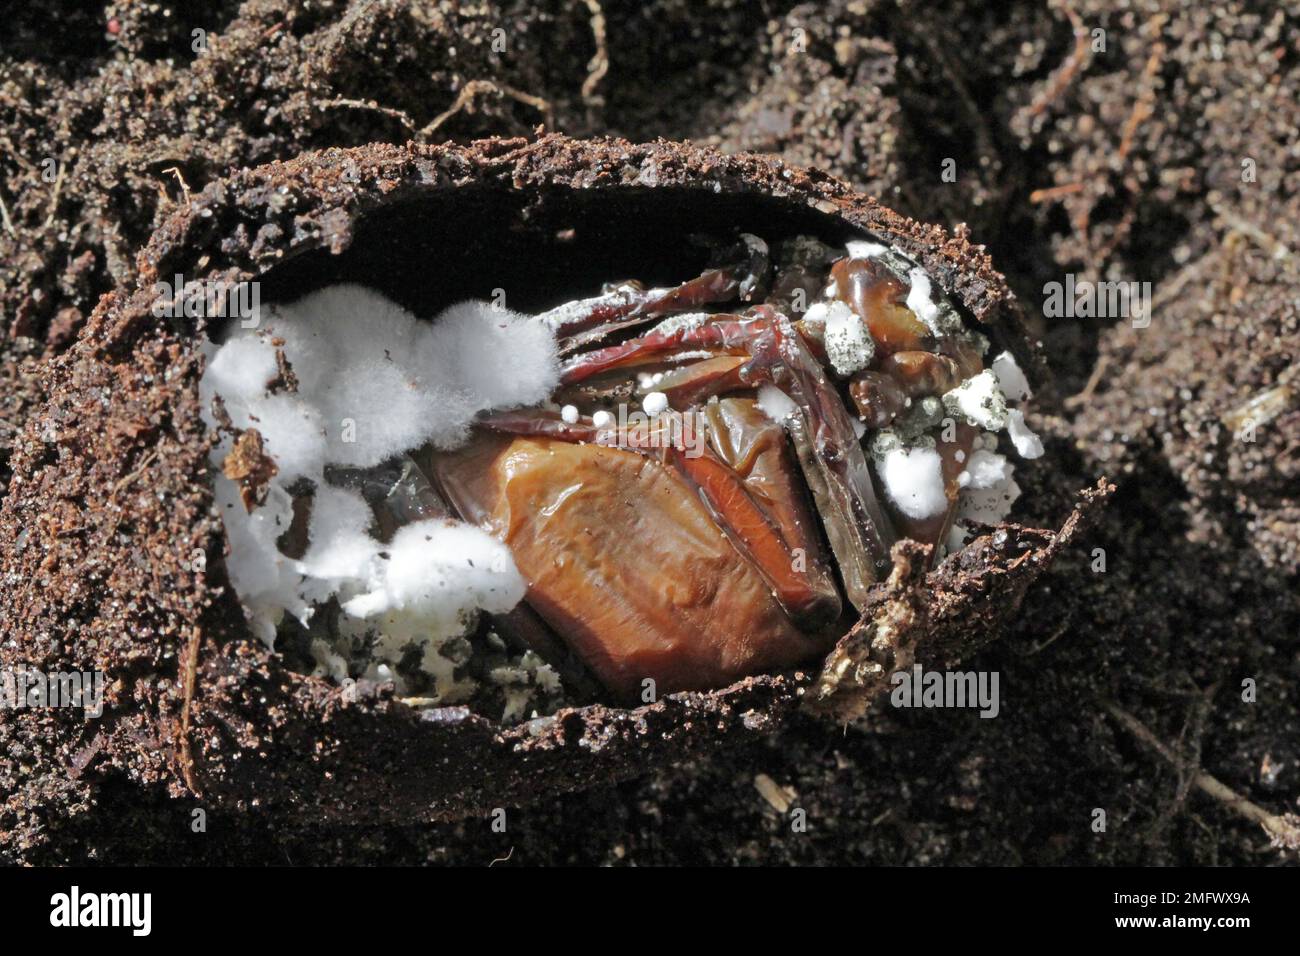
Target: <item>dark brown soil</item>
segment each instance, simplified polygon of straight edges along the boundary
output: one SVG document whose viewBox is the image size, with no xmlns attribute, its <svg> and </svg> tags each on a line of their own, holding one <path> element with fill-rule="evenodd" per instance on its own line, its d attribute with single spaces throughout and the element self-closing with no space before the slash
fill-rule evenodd
<svg viewBox="0 0 1300 956">
<path fill-rule="evenodd" d="M 1270 863 L 1286 860 L 1260 829 L 1192 785 L 1198 765 L 1270 813 L 1294 812 L 1300 791 L 1299 382 L 1298 249 L 1300 22 L 1271 3 L 894 3 L 603 2 L 609 71 L 582 94 L 595 44 L 585 4 L 253 1 L 237 4 L 44 4 L 5 14 L 0 30 L 0 192 L 14 230 L 0 229 L 0 481 L 19 428 L 36 437 L 59 408 L 39 410 L 38 358 L 64 352 L 105 292 L 135 284 L 140 249 L 161 222 L 208 182 L 241 168 L 329 145 L 525 133 L 542 120 L 567 133 L 710 139 L 728 149 L 770 150 L 862 185 L 901 212 L 938 223 L 968 222 L 1025 303 L 1057 379 L 1041 401 L 1054 477 L 1027 518 L 1044 524 L 1063 513 L 1066 494 L 1107 473 L 1121 486 L 1086 547 L 1065 553 L 1029 594 L 1016 627 L 963 666 L 1001 672 L 1004 708 L 994 721 L 963 711 L 898 711 L 842 733 L 802 716 L 773 736 L 649 772 L 642 778 L 512 810 L 506 835 L 482 820 L 402 827 L 285 826 L 254 811 L 210 810 L 206 834 L 191 831 L 194 804 L 141 785 L 162 768 L 145 760 L 80 786 L 0 713 L 0 823 L 13 859 L 185 862 L 487 862 L 512 850 L 511 862 Z M 1155 283 L 1155 320 L 1144 330 L 1118 319 L 1043 319 L 1043 284 L 1065 275 Z M 809 819 L 800 834 L 755 789 L 758 773 L 792 789 Z M 1269 388 L 1278 410 L 1243 442 L 1234 410 Z M 1179 751 L 1178 767 L 1159 758 L 1113 716 L 1119 706 Z M 50 504 L 44 532 L 77 528 L 76 490 Z M 1071 17 L 1104 31 L 1105 51 L 1075 45 Z M 69 629 L 92 623 L 99 609 L 70 600 L 62 613 Z M 19 806 L 35 778 L 49 779 L 45 804 Z M 436 125 L 470 80 L 492 80 Z M 42 180 L 44 159 L 63 160 L 62 178 Z M 195 56 L 192 30 L 207 29 L 209 52 Z M 1106 833 L 1090 829 L 1096 807 L 1108 811 Z M 76 366 L 62 363 L 44 381 L 66 381 Z M 1243 679 L 1257 682 L 1257 701 L 1242 702 Z M 50 443 L 50 464 L 78 452 Z M 178 512 L 171 527 L 187 535 L 194 522 Z M 1104 548 L 1105 573 L 1095 573 L 1092 547 Z M 945 159 L 955 160 L 956 182 L 940 178 Z M 177 639 L 159 635 L 162 659 Z M 491 50 L 498 25 L 508 49 Z"/>
</svg>

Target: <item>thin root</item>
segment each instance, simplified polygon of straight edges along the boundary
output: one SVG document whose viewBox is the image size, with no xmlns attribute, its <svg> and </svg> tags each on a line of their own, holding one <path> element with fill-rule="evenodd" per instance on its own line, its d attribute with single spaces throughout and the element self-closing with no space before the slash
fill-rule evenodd
<svg viewBox="0 0 1300 956">
<path fill-rule="evenodd" d="M 331 108 L 341 108 L 361 110 L 376 112 L 400 122 L 410 134 L 416 132 L 416 125 L 409 115 L 399 109 L 383 106 L 371 100 L 365 100 L 346 98 L 335 98 L 318 104 L 322 109 Z"/>
<path fill-rule="evenodd" d="M 1133 145 L 1137 131 L 1141 124 L 1154 113 L 1155 87 L 1155 78 L 1163 62 L 1166 50 L 1165 44 L 1157 39 L 1153 46 L 1142 75 L 1140 91 L 1125 125 L 1118 151 L 1121 160 L 1126 159 Z M 1152 33 L 1158 35 L 1168 17 L 1164 14 L 1158 14 L 1149 21 L 1149 27 Z"/>
<path fill-rule="evenodd" d="M 12 238 L 17 239 L 17 233 L 12 222 L 8 208 L 4 201 L 2 193 L 0 196 L 0 222 L 2 222 L 5 230 Z"/>
<path fill-rule="evenodd" d="M 48 228 L 54 221 L 60 196 L 65 174 L 66 162 L 58 162 L 58 168 L 45 222 L 43 227 Z"/>
<path fill-rule="evenodd" d="M 1077 181 L 1058 186 L 1034 190 L 1028 197 L 1030 204 L 1038 204 L 1053 201 L 1067 195 L 1078 193 L 1085 188 L 1085 183 Z"/>
<path fill-rule="evenodd" d="M 1027 115 L 1032 118 L 1041 115 L 1061 96 L 1084 66 L 1090 54 L 1087 30 L 1081 17 L 1069 4 L 1063 3 L 1061 8 L 1071 25 L 1075 42 L 1071 52 L 1051 76 L 1046 87 L 1031 103 L 1027 109 Z"/>
<path fill-rule="evenodd" d="M 553 126 L 551 105 L 545 99 L 528 94 L 503 84 L 499 84 L 489 80 L 482 79 L 470 81 L 463 87 L 450 107 L 436 117 L 419 132 L 416 137 L 418 141 L 427 141 L 430 136 L 449 119 L 462 111 L 473 111 L 472 103 L 479 94 L 490 93 L 507 96 L 517 101 L 533 107 L 542 113 L 545 127 L 550 130 Z"/>
<path fill-rule="evenodd" d="M 169 167 L 160 171 L 164 174 L 172 174 L 176 179 L 182 191 L 187 210 L 191 204 L 191 190 L 182 173 L 178 167 Z"/>
<path fill-rule="evenodd" d="M 110 501 L 114 500 L 119 492 L 144 473 L 153 461 L 158 455 L 157 449 L 153 449 L 141 459 L 140 465 L 117 482 L 110 495 Z"/>
<path fill-rule="evenodd" d="M 1300 818 L 1293 814 L 1275 815 L 1237 793 L 1210 774 L 1200 769 L 1195 769 L 1192 784 L 1203 792 L 1226 806 L 1238 815 L 1261 826 L 1276 848 L 1300 851 Z M 1133 716 L 1110 701 L 1103 706 L 1125 729 L 1175 767 L 1181 769 L 1183 764 L 1176 753 Z"/>
<path fill-rule="evenodd" d="M 599 0 L 583 0 L 591 14 L 590 22 L 596 49 L 595 53 L 588 64 L 588 74 L 581 88 L 581 94 L 584 102 L 593 107 L 603 105 L 603 98 L 597 94 L 597 89 L 608 71 L 610 63 L 608 54 L 605 17 Z"/>
<path fill-rule="evenodd" d="M 179 746 L 181 771 L 186 785 L 193 794 L 201 793 L 194 775 L 194 766 L 192 746 L 190 734 L 191 726 L 191 717 L 197 671 L 197 662 L 202 633 L 200 627 L 196 626 L 192 628 L 186 649 L 186 658 L 183 679 L 183 700 L 181 717 Z"/>
<path fill-rule="evenodd" d="M 1040 644 L 1032 646 L 1028 651 L 1028 655 L 1036 655 L 1044 650 L 1060 638 L 1068 631 L 1071 621 L 1067 618 L 1054 631 L 1051 635 Z"/>
<path fill-rule="evenodd" d="M 1218 203 L 1211 202 L 1211 208 L 1225 225 L 1236 232 L 1253 241 L 1267 253 L 1277 259 L 1289 258 L 1292 254 L 1288 247 L 1268 232 Z"/>
<path fill-rule="evenodd" d="M 1068 408 L 1073 408 L 1085 405 L 1091 400 L 1103 376 L 1109 361 L 1109 356 L 1103 353 L 1099 358 L 1082 391 L 1075 395 L 1065 398 L 1063 404 Z"/>
</svg>

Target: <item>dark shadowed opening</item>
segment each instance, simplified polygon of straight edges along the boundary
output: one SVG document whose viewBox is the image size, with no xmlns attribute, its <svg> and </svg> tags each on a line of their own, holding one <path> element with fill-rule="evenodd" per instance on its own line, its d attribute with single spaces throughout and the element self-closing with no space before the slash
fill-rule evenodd
<svg viewBox="0 0 1300 956">
<path fill-rule="evenodd" d="M 578 297 L 596 294 L 604 282 L 634 278 L 650 284 L 675 284 L 700 272 L 707 264 L 708 248 L 690 241 L 692 236 L 733 237 L 737 231 L 752 232 L 770 243 L 803 232 L 837 244 L 853 236 L 841 221 L 789 200 L 757 195 L 721 195 L 707 189 L 674 188 L 594 190 L 554 187 L 537 194 L 486 187 L 465 187 L 394 201 L 361 217 L 350 247 L 339 256 L 318 248 L 277 266 L 261 277 L 263 301 L 290 301 L 320 287 L 352 281 L 377 289 L 420 316 L 427 317 L 466 297 L 490 300 L 504 290 L 506 308 L 530 314 Z"/>
</svg>

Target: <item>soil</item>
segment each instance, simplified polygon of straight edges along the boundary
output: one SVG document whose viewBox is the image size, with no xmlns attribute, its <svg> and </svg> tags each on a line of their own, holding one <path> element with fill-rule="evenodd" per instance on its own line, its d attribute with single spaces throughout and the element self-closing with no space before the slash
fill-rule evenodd
<svg viewBox="0 0 1300 956">
<path fill-rule="evenodd" d="M 1175 2 L 977 3 L 846 0 L 800 5 L 732 0 L 602 3 L 599 30 L 586 4 L 253 0 L 247 3 L 51 3 L 7 13 L 0 27 L 0 191 L 8 222 L 0 232 L 0 482 L 22 429 L 34 441 L 60 406 L 40 409 L 49 385 L 76 370 L 70 348 L 104 294 L 137 284 L 148 238 L 215 178 L 316 147 L 529 134 L 539 123 L 575 135 L 688 138 L 734 150 L 765 150 L 843 178 L 905 214 L 951 227 L 966 221 L 1020 297 L 1055 378 L 1038 394 L 1054 489 L 1083 489 L 1104 473 L 1119 486 L 1086 542 L 1063 553 L 1029 591 L 1013 626 L 961 666 L 1000 673 L 1004 700 L 997 720 L 958 710 L 894 711 L 843 729 L 797 714 L 776 733 L 651 767 L 642 777 L 511 808 L 505 835 L 487 817 L 413 826 L 286 823 L 255 809 L 210 809 L 205 833 L 192 830 L 193 801 L 145 784 L 154 768 L 141 764 L 98 774 L 94 786 L 31 787 L 33 778 L 58 777 L 9 713 L 0 714 L 1 854 L 23 862 L 486 863 L 501 856 L 525 863 L 1273 864 L 1295 860 L 1255 824 L 1195 786 L 1203 771 L 1274 815 L 1295 812 L 1300 791 L 1300 485 L 1298 186 L 1300 19 L 1273 4 L 1236 2 L 1201 9 Z M 1043 286 L 1066 276 L 1153 283 L 1153 321 L 1046 317 Z M 1174 750 L 1175 762 L 1160 757 L 1115 714 L 1128 713 Z M 806 831 L 795 830 L 761 773 L 808 813 Z M 45 520 L 76 527 L 75 498 L 52 500 Z M 68 623 L 90 622 L 96 610 L 70 602 Z M 1248 401 L 1262 395 L 1254 429 L 1242 430 Z"/>
</svg>

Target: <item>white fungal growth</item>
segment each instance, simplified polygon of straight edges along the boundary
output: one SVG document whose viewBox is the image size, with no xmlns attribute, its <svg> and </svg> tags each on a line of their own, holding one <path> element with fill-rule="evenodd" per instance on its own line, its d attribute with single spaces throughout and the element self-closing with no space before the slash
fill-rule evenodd
<svg viewBox="0 0 1300 956">
<path fill-rule="evenodd" d="M 987 450 L 980 449 L 972 452 L 959 478 L 959 482 L 964 489 L 987 490 L 995 487 L 1010 480 L 1014 468 L 1004 456 Z"/>
<path fill-rule="evenodd" d="M 941 458 L 935 447 L 926 444 L 906 445 L 893 430 L 884 430 L 878 434 L 872 446 L 876 469 L 888 498 L 904 515 L 917 520 L 934 517 L 944 512 L 948 506 Z"/>
<path fill-rule="evenodd" d="M 432 322 L 422 322 L 377 292 L 355 285 L 338 285 L 317 291 L 293 303 L 262 309 L 256 328 L 234 330 L 236 336 L 222 345 L 212 360 L 218 376 L 204 381 L 209 393 L 222 395 L 236 428 L 258 427 L 268 452 L 280 466 L 313 478 L 313 465 L 331 464 L 368 467 L 427 442 L 448 449 L 462 442 L 475 415 L 483 410 L 538 403 L 548 397 L 558 381 L 558 361 L 553 336 L 543 324 L 482 302 L 463 302 L 446 310 Z M 297 392 L 268 396 L 260 376 L 267 366 L 266 349 L 274 362 L 273 342 L 279 342 L 297 377 Z M 226 369 L 252 356 L 256 375 L 233 376 Z"/>
<path fill-rule="evenodd" d="M 1024 413 L 1018 409 L 1011 409 L 1008 414 L 1007 432 L 1018 454 L 1024 459 L 1035 459 L 1041 457 L 1045 451 L 1041 440 L 1025 423 Z"/>
<path fill-rule="evenodd" d="M 1033 396 L 1027 379 L 1014 357 L 1009 351 L 1003 351 L 993 360 L 991 367 L 1001 389 L 1008 400 L 1014 402 L 1025 401 Z"/>
<path fill-rule="evenodd" d="M 1043 455 L 1043 444 L 1025 424 L 1023 409 L 1008 408 L 1009 402 L 1024 402 L 1032 396 L 1028 381 L 1010 351 L 1003 351 L 991 362 L 991 367 L 969 378 L 939 398 L 927 396 L 921 400 L 936 406 L 916 421 L 902 414 L 891 428 L 870 436 L 860 421 L 852 422 L 859 439 L 869 442 L 884 495 L 899 512 L 916 521 L 937 516 L 950 506 L 945 492 L 941 457 L 927 434 L 935 415 L 946 414 L 983 429 L 969 455 L 957 454 L 959 496 L 948 547 L 955 550 L 970 534 L 964 522 L 977 521 L 991 524 L 1003 521 L 1021 491 L 1012 477 L 1014 467 L 998 452 L 997 432 L 1005 429 L 1018 454 L 1029 459 Z M 960 336 L 977 346 L 982 355 L 988 350 L 988 339 L 965 327 L 959 314 L 948 304 L 925 269 L 886 245 L 857 239 L 846 246 L 849 257 L 859 259 L 880 258 L 892 272 L 906 272 L 909 285 L 905 305 L 935 337 Z M 837 374 L 844 377 L 869 366 L 875 347 L 864 324 L 851 321 L 856 317 L 845 303 L 834 301 L 813 305 L 804 316 L 810 325 L 823 324 L 828 361 Z M 829 300 L 838 292 L 833 282 L 824 291 Z M 782 413 L 767 412 L 774 419 Z"/>
<path fill-rule="evenodd" d="M 557 387 L 559 366 L 554 338 L 546 324 L 479 302 L 461 302 L 425 323 L 378 293 L 352 284 L 325 288 L 295 302 L 262 309 L 254 328 L 232 328 L 232 337 L 221 345 L 204 344 L 208 362 L 200 387 L 205 419 L 213 426 L 212 403 L 218 396 L 236 429 L 256 428 L 277 468 L 263 503 L 247 511 L 236 484 L 219 473 L 233 440 L 225 434 L 210 456 L 216 468 L 215 493 L 230 544 L 227 571 L 256 633 L 271 646 L 285 611 L 307 624 L 320 604 L 337 597 L 342 609 L 340 631 L 375 639 L 372 676 L 388 676 L 409 647 L 415 644 L 444 701 L 455 696 L 453 664 L 439 653 L 448 640 L 463 635 L 479 611 L 505 612 L 521 599 L 525 588 L 506 547 L 476 527 L 441 519 L 421 521 L 401 528 L 387 545 L 372 537 L 372 508 L 358 493 L 326 482 L 326 466 L 371 467 L 427 443 L 450 449 L 463 441 L 479 411 L 540 403 Z M 284 556 L 277 544 L 294 520 L 291 487 L 304 477 L 313 485 L 306 551 L 299 560 Z M 339 675 L 347 663 L 323 641 L 313 641 L 319 672 Z M 283 383 L 277 350 L 281 351 L 297 387 Z"/>
<path fill-rule="evenodd" d="M 751 256 L 761 256 L 766 257 L 768 253 L 768 244 L 755 235 L 741 232 L 740 236 Z M 745 276 L 737 290 L 743 299 L 747 299 L 753 292 L 759 280 L 759 276 L 755 274 Z"/>
<path fill-rule="evenodd" d="M 863 259 L 868 259 L 876 257 L 888 251 L 888 246 L 863 240 L 854 240 L 846 243 L 846 250 L 850 258 Z"/>
<path fill-rule="evenodd" d="M 932 290 L 930 278 L 923 269 L 917 267 L 910 269 L 909 276 L 910 287 L 906 300 L 906 306 L 937 336 L 942 335 L 943 331 L 939 325 L 940 310 L 931 297 Z"/>
<path fill-rule="evenodd" d="M 478 609 L 500 614 L 513 608 L 524 597 L 525 585 L 506 546 L 478 528 L 464 523 L 433 519 L 413 523 L 398 530 L 390 544 L 383 547 L 386 556 L 373 563 L 374 569 L 363 592 L 343 603 L 343 610 L 357 618 L 383 618 L 386 632 L 396 625 L 418 637 L 426 633 L 446 637 L 463 634 L 468 616 Z"/>
<path fill-rule="evenodd" d="M 805 320 L 811 323 L 824 322 L 824 342 L 827 355 L 835 372 L 842 377 L 847 377 L 866 368 L 874 357 L 875 343 L 864 321 L 844 302 L 837 300 L 828 303 L 824 302 L 814 303 L 805 314 Z"/>
<path fill-rule="evenodd" d="M 776 386 L 768 384 L 762 384 L 757 391 L 757 403 L 759 407 L 772 421 L 780 423 L 798 413 L 798 406 L 786 393 Z"/>
<path fill-rule="evenodd" d="M 309 548 L 294 568 L 308 579 L 300 586 L 303 597 L 317 602 L 356 582 L 368 584 L 378 572 L 375 566 L 382 545 L 367 533 L 373 519 L 370 507 L 360 495 L 354 491 L 321 484 L 313 496 L 309 535 Z"/>
<path fill-rule="evenodd" d="M 651 334 L 659 334 L 668 336 L 696 330 L 704 325 L 712 319 L 712 314 L 703 312 L 696 312 L 692 313 L 682 313 L 663 320 L 651 328 Z"/>
<path fill-rule="evenodd" d="M 642 407 L 646 414 L 652 417 L 659 415 L 669 408 L 669 400 L 665 393 L 658 391 L 652 391 L 643 398 Z"/>
<path fill-rule="evenodd" d="M 288 528 L 292 518 L 292 499 L 280 485 L 273 483 L 263 504 L 250 513 L 246 512 L 236 484 L 217 474 L 213 496 L 223 518 L 230 549 L 226 562 L 227 572 L 255 633 L 268 647 L 273 646 L 278 622 L 286 610 L 303 622 L 311 617 L 312 610 L 309 602 L 298 589 L 297 562 L 282 554 L 276 546 L 277 538 Z"/>
<path fill-rule="evenodd" d="M 942 399 L 945 410 L 951 415 L 963 417 L 972 424 L 994 431 L 1000 430 L 1006 426 L 1008 418 L 1006 399 L 998 385 L 997 379 L 991 370 L 985 370 L 963 382 L 955 388 L 944 394 Z"/>
<path fill-rule="evenodd" d="M 979 346 L 981 353 L 987 348 L 987 341 L 976 333 L 965 330 L 964 324 L 955 310 L 936 300 L 932 281 L 923 268 L 913 266 L 909 271 L 908 277 L 910 286 L 905 304 L 927 327 L 935 337 L 956 336 L 967 337 Z"/>
<path fill-rule="evenodd" d="M 959 549 L 971 535 L 967 522 L 973 521 L 993 526 L 1005 520 L 1015 502 L 1021 494 L 1021 490 L 1012 476 L 1015 467 L 1008 463 L 997 469 L 1002 475 L 986 487 L 978 488 L 971 487 L 964 489 L 960 495 L 954 521 L 945 543 L 950 552 Z M 977 451 L 976 455 L 989 453 Z"/>
<path fill-rule="evenodd" d="M 266 338 L 259 336 L 244 336 L 232 340 L 210 357 L 205 370 L 204 381 L 215 391 L 222 394 L 247 395 L 260 396 L 278 373 L 275 349 Z"/>
</svg>

